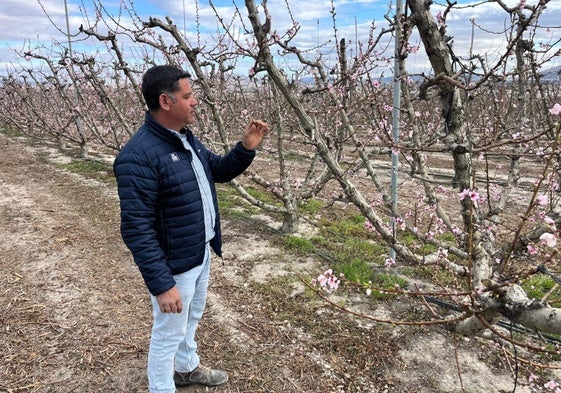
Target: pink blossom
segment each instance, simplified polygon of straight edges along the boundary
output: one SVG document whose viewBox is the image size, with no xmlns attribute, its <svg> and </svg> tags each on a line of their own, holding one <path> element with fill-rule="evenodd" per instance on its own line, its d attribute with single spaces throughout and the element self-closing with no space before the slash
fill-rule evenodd
<svg viewBox="0 0 561 393">
<path fill-rule="evenodd" d="M 558 383 L 552 380 L 543 385 L 545 387 L 552 390 L 557 388 L 559 385 Z"/>
<path fill-rule="evenodd" d="M 556 224 L 554 220 L 548 216 L 544 216 L 544 222 L 554 230 L 556 230 Z"/>
<path fill-rule="evenodd" d="M 337 278 L 333 276 L 329 276 L 327 284 L 330 289 L 331 290 L 335 290 L 338 288 L 340 280 Z"/>
<path fill-rule="evenodd" d="M 554 248 L 556 245 L 557 240 L 555 235 L 551 233 L 547 232 L 545 233 L 544 233 L 539 237 L 540 241 L 549 247 Z"/>
<path fill-rule="evenodd" d="M 327 269 L 323 274 L 319 275 L 316 279 L 312 280 L 312 285 L 318 285 L 319 283 L 320 288 L 330 293 L 338 288 L 340 283 L 339 279 L 333 275 L 332 269 Z"/>
<path fill-rule="evenodd" d="M 387 258 L 385 261 L 385 266 L 389 268 L 391 268 L 396 263 L 394 259 L 392 258 Z"/>
<path fill-rule="evenodd" d="M 561 115 L 561 105 L 557 103 L 548 111 L 553 115 Z"/>
<path fill-rule="evenodd" d="M 537 254 L 538 251 L 537 250 L 533 245 L 529 244 L 527 246 L 527 250 L 529 253 L 529 254 L 533 255 Z"/>
<path fill-rule="evenodd" d="M 460 200 L 463 200 L 467 197 L 469 197 L 471 201 L 477 201 L 480 199 L 480 195 L 476 191 L 464 189 L 459 195 L 460 196 Z"/>
<path fill-rule="evenodd" d="M 548 197 L 545 195 L 541 195 L 536 198 L 536 203 L 541 206 L 543 206 L 547 205 L 548 201 Z"/>
<path fill-rule="evenodd" d="M 444 26 L 444 22 L 445 22 L 443 15 L 441 11 L 439 11 L 436 16 L 437 21 L 439 26 L 441 27 Z"/>
</svg>

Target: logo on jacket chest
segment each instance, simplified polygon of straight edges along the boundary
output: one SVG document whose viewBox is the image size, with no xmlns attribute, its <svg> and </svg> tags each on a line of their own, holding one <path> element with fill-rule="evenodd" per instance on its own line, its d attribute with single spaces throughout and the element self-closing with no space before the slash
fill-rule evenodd
<svg viewBox="0 0 561 393">
<path fill-rule="evenodd" d="M 180 157 L 179 156 L 176 152 L 172 152 L 171 154 L 170 152 L 170 157 L 173 162 L 178 162 L 180 161 Z"/>
</svg>

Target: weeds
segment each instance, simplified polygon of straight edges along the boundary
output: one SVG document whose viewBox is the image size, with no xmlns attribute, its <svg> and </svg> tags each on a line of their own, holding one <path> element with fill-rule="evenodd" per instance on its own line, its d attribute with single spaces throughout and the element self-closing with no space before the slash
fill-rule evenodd
<svg viewBox="0 0 561 393">
<path fill-rule="evenodd" d="M 522 284 L 523 288 L 530 299 L 542 300 L 542 299 L 546 300 L 551 304 L 555 304 L 559 305 L 561 302 L 561 291 L 557 290 L 554 290 L 555 284 L 554 280 L 550 277 L 542 274 L 538 274 L 531 277 Z"/>
<path fill-rule="evenodd" d="M 9 128 L 0 127 L 0 133 L 1 133 L 9 137 L 13 137 L 13 138 L 22 136 L 25 135 L 20 132 L 20 131 Z"/>
<path fill-rule="evenodd" d="M 313 216 L 319 213 L 324 207 L 324 203 L 316 199 L 310 199 L 299 205 L 300 211 L 301 213 L 306 214 Z"/>
<path fill-rule="evenodd" d="M 256 199 L 265 203 L 272 204 L 278 203 L 278 199 L 274 198 L 272 194 L 265 191 L 250 187 L 247 187 L 246 192 L 250 195 Z"/>
<path fill-rule="evenodd" d="M 284 238 L 284 244 L 287 249 L 291 251 L 295 252 L 300 255 L 304 255 L 312 253 L 314 251 L 315 247 L 311 240 L 302 237 L 290 235 Z"/>
<path fill-rule="evenodd" d="M 113 172 L 111 165 L 100 161 L 92 160 L 74 160 L 69 163 L 63 164 L 58 164 L 58 167 L 64 170 L 81 175 L 88 178 L 92 178 L 100 181 L 109 182 L 114 180 Z"/>
</svg>

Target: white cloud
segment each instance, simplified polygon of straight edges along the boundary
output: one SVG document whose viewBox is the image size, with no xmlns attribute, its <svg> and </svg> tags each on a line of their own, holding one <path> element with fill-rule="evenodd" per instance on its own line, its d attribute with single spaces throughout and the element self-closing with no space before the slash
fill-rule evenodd
<svg viewBox="0 0 561 393">
<path fill-rule="evenodd" d="M 0 47 L 0 62 L 18 61 L 12 50 L 43 45 L 50 49 L 57 42 L 64 44 L 66 27 L 63 0 L 18 0 L 0 0 L 0 36 L 2 40 Z M 474 18 L 476 24 L 474 31 L 474 52 L 486 55 L 491 58 L 498 56 L 506 45 L 505 27 L 509 24 L 508 15 L 495 3 L 480 3 L 475 8 L 464 2 L 461 8 L 454 9 L 448 16 L 448 34 L 454 37 L 453 48 L 460 57 L 468 54 L 472 40 L 472 24 L 469 19 Z M 273 29 L 282 34 L 292 27 L 292 17 L 299 25 L 300 31 L 293 44 L 306 48 L 313 48 L 320 44 L 334 41 L 334 34 L 330 0 L 313 1 L 289 0 L 290 10 L 286 6 L 285 0 L 269 0 L 268 4 L 273 20 Z M 134 0 L 134 6 L 142 19 L 152 16 L 163 18 L 168 15 L 182 31 L 184 27 L 190 40 L 198 40 L 200 34 L 202 42 L 215 43 L 217 33 L 221 28 L 214 12 L 206 1 L 180 0 Z M 389 2 L 385 1 L 359 0 L 335 0 L 338 37 L 354 41 L 356 36 L 365 40 L 374 19 L 378 30 L 388 25 L 383 15 L 388 11 Z M 561 0 L 551 0 L 541 20 L 541 25 L 550 27 L 549 31 L 542 29 L 535 36 L 536 42 L 545 42 L 561 38 Z M 237 10 L 230 0 L 214 0 L 219 14 L 232 29 L 233 33 L 243 38 L 244 29 L 236 15 L 241 14 L 245 20 L 245 27 L 250 28 L 245 7 L 241 0 L 236 0 Z M 82 0 L 67 0 L 70 17 L 70 29 L 74 34 L 81 24 L 88 25 L 81 13 Z M 99 0 L 113 16 L 117 16 L 121 0 Z M 120 10 L 121 23 L 127 26 L 132 24 L 126 11 Z M 409 57 L 409 63 L 426 64 L 421 54 Z M 95 12 L 90 9 L 87 14 L 92 22 L 95 17 Z M 411 44 L 419 43 L 418 36 L 413 35 Z M 515 6 L 519 0 L 508 0 L 508 5 Z M 388 36 L 389 53 L 393 52 L 391 40 Z M 436 15 L 438 9 L 435 2 L 432 12 Z M 533 4 L 538 0 L 527 0 L 527 4 Z M 94 52 L 103 46 L 97 43 Z M 85 48 L 84 44 L 75 44 L 80 48 Z M 82 3 L 92 4 L 93 0 Z"/>
</svg>

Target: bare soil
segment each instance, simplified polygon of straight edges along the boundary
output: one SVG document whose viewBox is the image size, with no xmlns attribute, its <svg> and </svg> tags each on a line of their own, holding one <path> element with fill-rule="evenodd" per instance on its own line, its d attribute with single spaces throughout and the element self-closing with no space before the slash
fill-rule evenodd
<svg viewBox="0 0 561 393">
<path fill-rule="evenodd" d="M 119 208 L 114 182 L 100 182 L 62 170 L 56 165 L 57 161 L 69 159 L 51 147 L 0 135 L 0 365 L 0 392 L 147 392 L 145 369 L 151 322 L 149 297 L 135 265 L 119 234 Z M 298 277 L 313 277 L 325 269 L 326 263 L 319 258 L 292 255 L 280 248 L 274 222 L 260 215 L 243 219 L 231 217 L 224 219 L 224 259 L 215 258 L 207 311 L 198 331 L 198 340 L 202 359 L 206 365 L 226 369 L 231 379 L 225 386 L 211 389 L 198 387 L 180 388 L 178 392 L 419 392 L 512 392 L 515 387 L 515 365 L 504 349 L 485 339 L 455 337 L 442 327 L 400 326 L 376 323 L 335 310 L 310 293 Z M 385 318 L 408 319 L 428 317 L 427 307 L 404 298 L 376 301 L 342 291 L 340 300 L 362 311 Z M 528 383 L 527 369 L 520 364 L 516 392 L 542 392 Z M 550 378 L 543 374 L 540 387 Z"/>
</svg>

